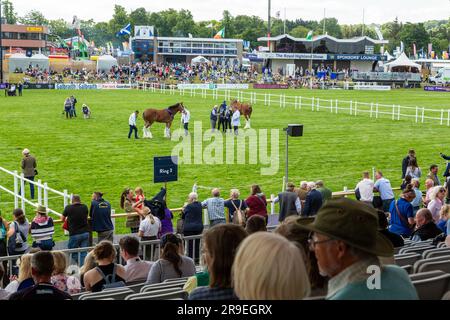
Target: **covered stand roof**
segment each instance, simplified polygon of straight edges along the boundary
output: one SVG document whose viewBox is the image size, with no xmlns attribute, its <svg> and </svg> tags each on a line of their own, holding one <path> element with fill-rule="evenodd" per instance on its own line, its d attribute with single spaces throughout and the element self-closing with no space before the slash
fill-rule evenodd
<svg viewBox="0 0 450 320">
<path fill-rule="evenodd" d="M 389 63 L 384 64 L 387 71 L 396 72 L 411 72 L 416 73 L 420 72 L 421 68 L 421 65 L 414 62 L 409 59 L 403 51 L 400 56 L 395 60 Z"/>
<path fill-rule="evenodd" d="M 210 61 L 204 57 L 202 56 L 198 56 L 194 58 L 191 61 L 191 63 L 195 64 L 198 63 L 209 63 Z"/>
</svg>

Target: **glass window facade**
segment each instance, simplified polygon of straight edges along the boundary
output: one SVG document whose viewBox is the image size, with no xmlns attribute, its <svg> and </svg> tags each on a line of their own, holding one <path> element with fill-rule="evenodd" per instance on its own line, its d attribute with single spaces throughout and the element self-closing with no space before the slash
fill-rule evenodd
<svg viewBox="0 0 450 320">
<path fill-rule="evenodd" d="M 232 55 L 237 56 L 237 43 L 217 42 L 207 42 L 209 41 L 201 42 L 197 41 L 175 40 L 168 40 L 166 41 L 158 41 L 158 45 L 157 52 L 163 54 L 170 54 L 193 55 L 217 55 L 215 56 Z"/>
</svg>

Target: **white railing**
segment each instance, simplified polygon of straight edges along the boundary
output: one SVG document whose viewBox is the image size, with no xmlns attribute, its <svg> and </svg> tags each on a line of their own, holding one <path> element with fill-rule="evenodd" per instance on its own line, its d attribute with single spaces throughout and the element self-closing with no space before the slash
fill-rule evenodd
<svg viewBox="0 0 450 320">
<path fill-rule="evenodd" d="M 273 106 L 277 106 L 281 108 L 293 108 L 299 111 L 303 109 L 319 112 L 320 111 L 326 111 L 337 114 L 341 113 L 353 116 L 360 116 L 364 115 L 377 119 L 383 117 L 398 121 L 402 119 L 411 119 L 416 123 L 424 123 L 428 120 L 443 125 L 450 126 L 450 106 L 437 108 L 429 108 L 418 106 L 403 106 L 395 104 L 384 104 L 376 102 L 362 102 L 355 100 L 326 99 L 318 97 L 307 97 L 283 94 L 265 93 L 260 93 L 249 91 L 222 89 L 178 89 L 176 85 L 167 85 L 163 83 L 155 83 L 139 82 L 138 89 L 155 93 L 159 93 L 194 97 L 211 98 L 215 100 L 229 100 L 233 98 L 253 104 L 260 104 L 268 107 Z"/>
<path fill-rule="evenodd" d="M 59 198 L 62 197 L 63 203 L 63 209 L 70 203 L 72 196 L 67 190 L 59 191 L 49 187 L 47 183 L 42 183 L 41 179 L 34 181 L 25 178 L 22 172 L 20 175 L 17 171 L 10 171 L 0 166 L 0 172 L 6 173 L 13 181 L 13 190 L 10 190 L 8 186 L 0 185 L 0 190 L 14 197 L 14 208 L 21 208 L 25 214 L 26 204 L 36 207 L 40 205 L 46 206 L 48 213 L 54 214 L 59 217 L 61 217 L 61 210 L 59 211 L 49 208 L 49 199 Z M 27 199 L 25 187 L 25 183 L 33 184 L 35 188 L 35 194 L 37 194 L 37 203 L 35 199 Z M 2 183 L 5 184 L 4 179 L 2 179 Z M 50 193 L 51 197 L 48 197 Z"/>
</svg>

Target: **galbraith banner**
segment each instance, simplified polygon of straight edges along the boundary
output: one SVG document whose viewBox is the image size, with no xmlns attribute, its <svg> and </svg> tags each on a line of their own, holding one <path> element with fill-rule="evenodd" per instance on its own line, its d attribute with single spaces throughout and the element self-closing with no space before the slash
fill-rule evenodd
<svg viewBox="0 0 450 320">
<path fill-rule="evenodd" d="M 228 89 L 248 89 L 250 85 L 246 84 L 178 84 L 177 89 Z"/>
<path fill-rule="evenodd" d="M 287 84 L 254 84 L 253 87 L 255 89 L 289 89 L 289 85 Z"/>
<path fill-rule="evenodd" d="M 120 89 L 131 89 L 137 86 L 136 84 L 123 84 L 111 83 L 89 84 L 81 84 L 75 83 L 77 84 L 57 84 L 55 85 L 55 89 L 60 90 L 92 90 L 113 89 L 115 90 Z"/>
</svg>

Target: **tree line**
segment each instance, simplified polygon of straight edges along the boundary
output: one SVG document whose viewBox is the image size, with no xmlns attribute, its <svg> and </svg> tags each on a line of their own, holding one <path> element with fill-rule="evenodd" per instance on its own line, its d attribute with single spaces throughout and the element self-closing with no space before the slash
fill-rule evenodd
<svg viewBox="0 0 450 320">
<path fill-rule="evenodd" d="M 80 28 L 86 39 L 94 42 L 96 46 L 103 46 L 108 42 L 112 42 L 116 47 L 129 38 L 116 36 L 119 30 L 131 22 L 132 34 L 135 25 L 151 25 L 155 27 L 155 33 L 160 36 L 166 36 L 187 37 L 190 33 L 194 37 L 211 38 L 215 33 L 225 27 L 225 38 L 236 38 L 250 41 L 251 48 L 255 48 L 259 45 L 266 45 L 257 41 L 257 38 L 267 35 L 267 22 L 257 16 L 242 15 L 232 16 L 228 10 L 223 11 L 222 20 L 194 21 L 192 13 L 188 10 L 183 9 L 179 10 L 169 9 L 157 12 L 149 12 L 143 7 L 127 12 L 125 8 L 115 4 L 112 18 L 106 22 L 96 22 L 92 19 L 80 21 Z M 383 36 L 390 44 L 385 48 L 391 52 L 403 42 L 405 51 L 409 55 L 413 53 L 413 44 L 415 43 L 418 53 L 422 48 L 426 54 L 428 50 L 428 44 L 431 43 L 434 51 L 438 53 L 449 50 L 450 36 L 450 18 L 446 20 L 433 20 L 419 23 L 400 22 L 396 19 L 378 26 Z M 63 38 L 67 38 L 77 35 L 70 23 L 62 19 L 48 20 L 40 11 L 32 10 L 20 18 L 15 12 L 13 2 L 6 0 L 3 3 L 3 15 L 10 24 L 18 23 L 36 25 L 47 25 L 52 35 Z M 324 20 L 317 21 L 300 19 L 284 21 L 278 17 L 272 17 L 271 22 L 271 36 L 277 36 L 285 32 L 295 37 L 305 37 L 311 29 L 315 35 L 323 34 Z M 329 35 L 339 38 L 351 38 L 363 35 L 378 39 L 374 25 L 352 24 L 354 25 L 340 24 L 336 18 L 325 18 L 325 30 Z"/>
</svg>

